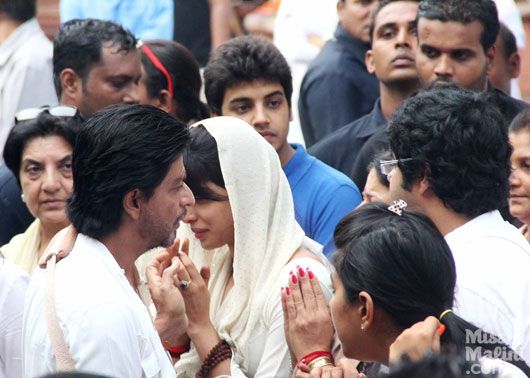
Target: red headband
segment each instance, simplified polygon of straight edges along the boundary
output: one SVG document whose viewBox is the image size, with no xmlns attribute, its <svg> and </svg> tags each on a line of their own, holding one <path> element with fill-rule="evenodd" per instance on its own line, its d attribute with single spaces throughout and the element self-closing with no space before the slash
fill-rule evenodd
<svg viewBox="0 0 530 378">
<path fill-rule="evenodd" d="M 148 46 L 147 44 L 143 43 L 142 43 L 140 47 L 142 51 L 149 59 L 152 63 L 159 71 L 163 73 L 166 78 L 168 84 L 168 88 L 167 88 L 172 98 L 174 94 L 173 89 L 173 83 L 170 75 L 164 66 Z"/>
</svg>

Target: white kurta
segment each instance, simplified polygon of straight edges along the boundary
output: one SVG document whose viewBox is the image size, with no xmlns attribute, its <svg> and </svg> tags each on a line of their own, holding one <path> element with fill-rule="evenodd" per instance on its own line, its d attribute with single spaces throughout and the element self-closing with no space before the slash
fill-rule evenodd
<svg viewBox="0 0 530 378">
<path fill-rule="evenodd" d="M 19 267 L 0 257 L 0 378 L 15 378 L 22 377 L 22 348 L 21 344 L 22 330 L 22 321 L 25 292 L 28 284 L 29 278 Z"/>
<path fill-rule="evenodd" d="M 77 370 L 115 377 L 133 378 L 148 377 L 175 377 L 175 372 L 169 358 L 163 347 L 146 308 L 127 280 L 123 271 L 107 248 L 98 241 L 80 234 L 70 255 L 57 264 L 56 273 L 56 307 L 63 331 Z M 44 309 L 45 273 L 38 268 L 31 279 L 27 294 L 23 330 L 23 353 L 25 377 L 34 377 L 55 372 L 55 359 L 51 350 L 50 341 L 45 324 Z"/>
<path fill-rule="evenodd" d="M 530 248 L 528 242 L 516 228 L 504 221 L 497 210 L 477 217 L 448 234 L 445 238 L 452 251 L 456 266 L 457 276 L 457 285 L 455 311 L 461 317 L 486 331 L 498 336 L 525 360 L 530 362 Z"/>
<path fill-rule="evenodd" d="M 14 117 L 17 111 L 26 108 L 57 104 L 57 97 L 53 83 L 53 67 L 52 62 L 53 48 L 51 43 L 40 28 L 35 17 L 20 26 L 0 45 L 0 161 L 2 157 L 2 152 L 9 133 L 14 124 Z"/>
</svg>

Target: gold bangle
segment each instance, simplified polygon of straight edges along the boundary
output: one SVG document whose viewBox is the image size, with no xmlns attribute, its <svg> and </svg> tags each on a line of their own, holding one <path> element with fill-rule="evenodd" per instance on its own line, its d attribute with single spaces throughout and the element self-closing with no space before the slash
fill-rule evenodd
<svg viewBox="0 0 530 378">
<path fill-rule="evenodd" d="M 333 362 L 332 361 L 329 357 L 325 356 L 321 356 L 323 357 L 319 357 L 312 361 L 308 364 L 309 369 L 311 370 L 318 367 L 330 366 L 334 366 Z"/>
</svg>

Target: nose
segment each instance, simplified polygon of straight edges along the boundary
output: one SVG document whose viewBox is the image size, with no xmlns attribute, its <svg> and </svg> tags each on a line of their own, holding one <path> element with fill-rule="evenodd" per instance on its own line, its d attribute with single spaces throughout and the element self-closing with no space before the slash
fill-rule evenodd
<svg viewBox="0 0 530 378">
<path fill-rule="evenodd" d="M 511 187 L 515 187 L 520 185 L 520 179 L 518 173 L 517 174 L 518 169 L 516 168 L 511 168 L 511 172 L 509 178 L 509 183 Z"/>
<path fill-rule="evenodd" d="M 435 74 L 439 77 L 452 77 L 454 73 L 452 63 L 451 65 L 450 58 L 444 55 L 442 55 L 438 61 L 435 68 Z"/>
<path fill-rule="evenodd" d="M 138 104 L 140 100 L 139 85 L 138 83 L 131 83 L 127 88 L 124 94 L 123 98 L 123 102 L 127 104 Z"/>
<path fill-rule="evenodd" d="M 59 176 L 59 172 L 55 169 L 49 168 L 45 170 L 42 187 L 43 190 L 50 193 L 54 193 L 60 190 L 61 185 L 60 183 Z"/>
<path fill-rule="evenodd" d="M 412 45 L 412 40 L 416 38 L 414 35 L 411 35 L 406 28 L 401 28 L 398 33 L 396 39 L 396 47 L 406 47 L 410 48 Z"/>
<path fill-rule="evenodd" d="M 259 129 L 260 128 L 268 125 L 270 122 L 267 112 L 264 106 L 260 105 L 259 105 L 255 107 L 255 111 L 253 115 L 252 122 L 252 126 Z"/>
<path fill-rule="evenodd" d="M 186 207 L 186 213 L 183 219 L 184 223 L 190 223 L 196 221 L 197 217 L 195 211 L 195 198 L 189 187 L 185 184 L 184 192 L 185 191 L 181 197 L 181 206 Z"/>
</svg>

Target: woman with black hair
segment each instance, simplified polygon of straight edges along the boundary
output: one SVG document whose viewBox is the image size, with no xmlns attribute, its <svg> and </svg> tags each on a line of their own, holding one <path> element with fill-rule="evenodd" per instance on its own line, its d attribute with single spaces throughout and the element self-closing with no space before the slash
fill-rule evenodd
<svg viewBox="0 0 530 378">
<path fill-rule="evenodd" d="M 283 329 L 283 317 L 280 292 L 283 281 L 295 271 L 302 275 L 306 274 L 301 267 L 308 267 L 318 276 L 329 299 L 331 295 L 331 272 L 321 246 L 307 237 L 295 218 L 293 199 L 288 182 L 275 149 L 247 123 L 235 117 L 215 117 L 198 122 L 190 128 L 191 141 L 184 160 L 187 175 L 186 182 L 195 196 L 195 203 L 187 207 L 187 213 L 177 233 L 181 240 L 189 239 L 189 255 L 179 254 L 180 261 L 175 282 L 182 296 L 188 321 L 187 333 L 192 345 L 189 351 L 181 355 L 175 367 L 179 378 L 221 376 L 265 378 L 290 376 L 290 356 Z M 328 333 L 333 334 L 331 325 Z"/>
<path fill-rule="evenodd" d="M 165 111 L 185 123 L 190 124 L 211 116 L 208 107 L 200 99 L 200 93 L 202 82 L 198 63 L 191 53 L 183 46 L 173 41 L 159 40 L 145 41 L 141 45 L 142 76 L 139 84 L 140 88 L 139 95 L 141 104 L 147 104 L 155 106 Z"/>
<path fill-rule="evenodd" d="M 320 299 L 319 286 L 312 283 L 309 277 L 298 277 L 298 283 L 289 282 L 289 291 L 282 294 L 286 324 L 286 336 L 292 352 L 298 360 L 311 367 L 311 362 L 305 356 L 329 342 L 310 335 L 323 335 L 318 329 L 327 329 L 331 317 L 346 357 L 389 365 L 391 347 L 403 332 L 421 322 L 434 324 L 441 337 L 433 332 L 432 345 L 439 343 L 441 352 L 453 350 L 489 367 L 499 367 L 500 376 L 523 377 L 530 372 L 528 365 L 512 350 L 496 337 L 479 329 L 452 312 L 456 279 L 456 272 L 452 254 L 443 237 L 432 222 L 424 216 L 404 210 L 404 201 L 388 206 L 380 204 L 366 205 L 350 213 L 338 224 L 334 235 L 337 249 L 335 253 L 333 278 L 335 293 L 329 304 L 331 315 L 319 322 L 309 322 L 316 309 L 326 306 Z M 311 332 L 305 327 L 311 323 Z"/>
</svg>

